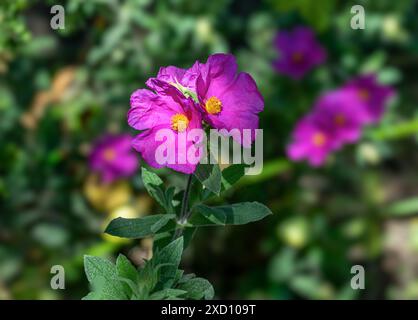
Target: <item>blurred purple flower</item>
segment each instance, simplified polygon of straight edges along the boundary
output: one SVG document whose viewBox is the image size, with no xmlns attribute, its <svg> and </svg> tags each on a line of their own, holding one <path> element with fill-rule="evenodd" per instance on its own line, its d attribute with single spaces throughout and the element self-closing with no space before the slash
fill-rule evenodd
<svg viewBox="0 0 418 320">
<path fill-rule="evenodd" d="M 164 81 L 153 79 L 152 84 L 158 94 L 146 89 L 139 89 L 132 94 L 130 100 L 131 108 L 128 113 L 128 124 L 135 129 L 144 131 L 137 135 L 132 142 L 133 147 L 139 152 L 144 160 L 151 166 L 155 168 L 160 168 L 166 166 L 180 172 L 189 174 L 195 171 L 197 164 L 190 162 L 187 153 L 199 154 L 198 147 L 194 145 L 197 141 L 192 139 L 188 140 L 184 148 L 179 148 L 179 134 L 184 133 L 188 134 L 192 129 L 201 129 L 201 117 L 193 100 L 184 96 L 178 89 Z M 166 159 L 170 159 L 165 165 L 158 162 L 156 150 L 163 143 L 167 143 L 157 138 L 157 134 L 161 134 L 161 129 L 168 129 L 174 138 L 172 142 L 174 154 L 167 151 Z M 185 160 L 180 162 L 180 157 Z"/>
<path fill-rule="evenodd" d="M 338 147 L 346 143 L 352 143 L 356 141 L 360 138 L 362 130 L 362 126 L 366 123 L 367 115 L 364 106 L 355 90 L 342 88 L 340 89 L 328 92 L 319 97 L 313 109 L 313 117 L 318 126 L 325 129 L 331 133 L 336 146 Z"/>
<path fill-rule="evenodd" d="M 200 108 L 203 114 L 203 119 L 213 127 L 217 129 L 225 129 L 229 131 L 233 129 L 238 129 L 238 134 L 232 134 L 233 138 L 239 142 L 245 147 L 249 147 L 255 139 L 255 131 L 258 127 L 258 113 L 262 111 L 264 107 L 264 101 L 253 78 L 249 74 L 242 72 L 237 74 L 237 64 L 234 56 L 230 54 L 215 54 L 208 57 L 207 63 L 199 65 L 200 73 L 196 83 L 196 91 L 200 104 Z M 250 136 L 243 135 L 244 128 L 252 131 Z"/>
<path fill-rule="evenodd" d="M 287 75 L 296 80 L 300 79 L 315 66 L 321 64 L 326 60 L 327 54 L 325 50 L 316 39 L 314 33 L 310 28 L 300 26 L 290 31 L 279 31 L 274 40 L 274 44 L 280 55 L 278 59 L 273 64 L 276 70 L 283 74 Z"/>
<path fill-rule="evenodd" d="M 287 152 L 290 159 L 297 161 L 307 159 L 312 166 L 318 166 L 324 163 L 329 153 L 337 150 L 347 143 L 352 143 L 356 141 L 360 138 L 362 132 L 362 128 L 367 118 L 364 106 L 355 90 L 343 88 L 338 90 L 328 92 L 321 96 L 316 103 L 311 113 L 300 121 L 293 134 L 293 141 L 288 147 Z"/>
<path fill-rule="evenodd" d="M 362 75 L 348 82 L 343 88 L 352 89 L 356 91 L 359 98 L 364 103 L 367 116 L 366 123 L 375 123 L 379 121 L 383 115 L 387 102 L 394 94 L 394 90 L 392 87 L 379 84 L 377 78 L 375 74 L 369 74 L 365 75 Z"/>
<path fill-rule="evenodd" d="M 320 166 L 325 162 L 328 155 L 330 153 L 336 149 L 336 142 L 333 138 L 333 133 L 325 128 L 320 127 L 312 116 L 309 115 L 299 121 L 292 135 L 293 139 L 292 143 L 287 148 L 287 154 L 290 159 L 296 161 L 307 159 L 311 166 Z"/>
<path fill-rule="evenodd" d="M 120 135 L 107 135 L 101 138 L 96 142 L 92 151 L 89 157 L 89 164 L 91 169 L 100 174 L 103 182 L 110 183 L 117 179 L 132 176 L 138 168 L 138 159 L 131 145 L 132 138 L 128 135 L 122 134 Z"/>
</svg>

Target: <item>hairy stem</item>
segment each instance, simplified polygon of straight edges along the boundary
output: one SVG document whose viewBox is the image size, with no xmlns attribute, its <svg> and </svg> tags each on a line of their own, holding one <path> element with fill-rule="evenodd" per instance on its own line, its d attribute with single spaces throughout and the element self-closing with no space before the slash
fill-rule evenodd
<svg viewBox="0 0 418 320">
<path fill-rule="evenodd" d="M 183 196 L 181 210 L 180 214 L 179 221 L 182 224 L 186 222 L 189 216 L 188 211 L 188 205 L 190 192 L 192 184 L 192 181 L 193 175 L 191 174 L 188 176 L 186 188 Z M 183 232 L 183 228 L 177 228 L 173 236 L 173 240 L 179 237 L 182 233 Z"/>
<path fill-rule="evenodd" d="M 188 205 L 190 192 L 192 184 L 192 180 L 193 176 L 191 173 L 188 177 L 186 188 L 183 196 L 182 203 L 180 218 L 180 222 L 183 223 L 185 222 L 185 218 L 187 217 Z"/>
</svg>

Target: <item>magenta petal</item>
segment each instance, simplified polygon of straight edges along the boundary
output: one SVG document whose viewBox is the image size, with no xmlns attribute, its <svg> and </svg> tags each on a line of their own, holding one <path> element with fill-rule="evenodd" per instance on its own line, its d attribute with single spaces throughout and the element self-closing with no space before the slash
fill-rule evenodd
<svg viewBox="0 0 418 320">
<path fill-rule="evenodd" d="M 162 143 L 155 140 L 156 131 L 165 127 L 158 126 L 151 129 L 145 131 L 139 134 L 133 139 L 132 144 L 133 148 L 139 152 L 144 160 L 151 166 L 155 168 L 162 168 L 163 166 L 156 161 L 155 155 L 155 151 L 157 147 Z"/>
<path fill-rule="evenodd" d="M 237 129 L 241 131 L 241 137 L 233 136 L 235 140 L 240 142 L 248 148 L 255 139 L 255 134 L 253 133 L 250 139 L 243 139 L 242 133 L 243 129 L 250 129 L 253 131 L 258 128 L 258 113 L 262 111 L 264 107 L 264 102 L 263 98 L 259 92 L 255 82 L 249 74 L 245 73 L 240 73 L 232 83 L 227 88 L 223 88 L 220 92 L 216 91 L 217 86 L 211 86 L 211 88 L 208 92 L 207 97 L 213 96 L 218 97 L 222 104 L 222 111 L 218 114 L 213 115 L 207 114 L 206 118 L 211 125 L 218 129 L 226 129 L 228 130 Z M 216 82 L 216 80 L 212 80 L 212 82 Z"/>
</svg>

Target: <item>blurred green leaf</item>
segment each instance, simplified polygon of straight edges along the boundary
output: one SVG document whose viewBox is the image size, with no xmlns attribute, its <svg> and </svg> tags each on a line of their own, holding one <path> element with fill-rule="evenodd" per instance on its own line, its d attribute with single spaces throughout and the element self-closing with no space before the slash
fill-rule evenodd
<svg viewBox="0 0 418 320">
<path fill-rule="evenodd" d="M 387 214 L 390 216 L 402 216 L 413 215 L 418 213 L 418 197 L 413 197 L 415 198 L 406 199 L 398 201 L 389 205 L 387 209 Z"/>
</svg>

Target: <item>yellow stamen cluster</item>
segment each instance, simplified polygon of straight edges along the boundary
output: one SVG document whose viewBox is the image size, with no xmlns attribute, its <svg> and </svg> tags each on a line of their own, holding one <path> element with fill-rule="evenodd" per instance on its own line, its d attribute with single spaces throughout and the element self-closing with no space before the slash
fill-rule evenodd
<svg viewBox="0 0 418 320">
<path fill-rule="evenodd" d="M 312 138 L 312 141 L 315 146 L 319 147 L 323 146 L 326 142 L 326 136 L 322 132 L 318 132 L 314 134 Z"/>
<path fill-rule="evenodd" d="M 220 113 L 222 109 L 222 104 L 220 100 L 216 97 L 214 95 L 207 100 L 205 104 L 205 108 L 208 113 L 213 115 L 216 114 Z"/>
<path fill-rule="evenodd" d="M 297 63 L 302 61 L 303 59 L 303 54 L 299 53 L 300 52 L 296 52 L 292 54 L 292 61 Z"/>
<path fill-rule="evenodd" d="M 116 155 L 115 151 L 111 148 L 108 148 L 104 150 L 103 154 L 103 158 L 107 161 L 113 161 L 115 159 Z"/>
<path fill-rule="evenodd" d="M 189 119 L 183 114 L 179 113 L 174 115 L 171 117 L 171 128 L 176 131 L 178 132 L 182 132 L 186 130 L 188 126 L 189 122 Z"/>
</svg>

